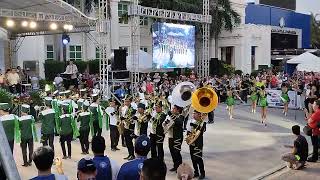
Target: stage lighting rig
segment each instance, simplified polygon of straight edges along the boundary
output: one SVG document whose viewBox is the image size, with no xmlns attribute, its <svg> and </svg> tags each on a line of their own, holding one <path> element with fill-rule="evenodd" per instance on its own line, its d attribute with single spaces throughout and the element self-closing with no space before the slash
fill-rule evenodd
<svg viewBox="0 0 320 180">
<path fill-rule="evenodd" d="M 62 42 L 65 46 L 66 45 L 70 42 L 70 38 L 68 34 L 63 34 L 62 37 Z"/>
<path fill-rule="evenodd" d="M 6 21 L 6 25 L 11 28 L 12 27 L 14 27 L 15 23 L 13 20 L 10 19 Z"/>
</svg>

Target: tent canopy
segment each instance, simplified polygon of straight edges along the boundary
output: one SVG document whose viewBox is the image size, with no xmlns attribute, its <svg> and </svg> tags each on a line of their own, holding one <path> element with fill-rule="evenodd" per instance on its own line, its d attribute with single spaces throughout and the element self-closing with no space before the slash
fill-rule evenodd
<svg viewBox="0 0 320 180">
<path fill-rule="evenodd" d="M 49 25 L 51 22 L 55 22 L 59 24 L 68 23 L 72 24 L 75 28 L 79 28 L 88 27 L 96 24 L 97 19 L 95 18 L 89 17 L 71 5 L 67 3 L 62 0 L 0 0 L 0 27 L 6 27 L 6 20 L 12 19 L 16 22 L 16 27 L 12 28 L 7 28 L 7 32 L 8 31 L 13 34 L 18 34 L 23 33 L 45 31 L 50 31 Z M 24 28 L 18 25 L 24 20 L 31 21 L 29 20 L 36 21 L 38 25 L 36 29 Z"/>
<path fill-rule="evenodd" d="M 320 58 L 316 56 L 309 52 L 306 52 L 302 54 L 291 59 L 286 62 L 289 64 L 309 64 L 320 63 Z"/>
<path fill-rule="evenodd" d="M 314 72 L 320 72 L 320 61 L 319 63 L 309 64 L 298 64 L 296 68 L 298 72 L 299 71 Z"/>
</svg>

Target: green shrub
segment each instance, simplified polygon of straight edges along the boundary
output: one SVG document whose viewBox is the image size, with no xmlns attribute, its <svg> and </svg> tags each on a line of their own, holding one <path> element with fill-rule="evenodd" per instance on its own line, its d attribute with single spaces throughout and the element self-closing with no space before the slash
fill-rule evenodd
<svg viewBox="0 0 320 180">
<path fill-rule="evenodd" d="M 53 81 L 55 77 L 58 73 L 63 73 L 65 70 L 65 63 L 60 61 L 50 60 L 46 60 L 44 64 L 45 74 L 46 79 L 49 80 Z"/>
<path fill-rule="evenodd" d="M 92 74 L 99 74 L 99 60 L 89 60 L 88 63 L 89 69 L 89 73 Z"/>
<path fill-rule="evenodd" d="M 12 106 L 13 95 L 11 93 L 4 89 L 0 88 L 0 102 L 3 103 L 9 103 L 10 106 Z"/>
<path fill-rule="evenodd" d="M 74 61 L 74 64 L 77 66 L 79 73 L 84 73 L 86 70 L 88 66 L 88 61 Z"/>
<path fill-rule="evenodd" d="M 40 94 L 41 91 L 34 91 L 29 93 L 33 104 L 33 106 L 37 106 L 35 105 L 41 106 L 43 103 L 41 96 L 41 92 Z"/>
<path fill-rule="evenodd" d="M 242 76 L 243 72 L 241 70 L 237 70 L 234 72 L 237 76 L 238 75 Z"/>
<path fill-rule="evenodd" d="M 260 71 L 259 70 L 255 70 L 251 72 L 251 76 L 256 77 L 257 77 L 257 76 Z"/>
</svg>

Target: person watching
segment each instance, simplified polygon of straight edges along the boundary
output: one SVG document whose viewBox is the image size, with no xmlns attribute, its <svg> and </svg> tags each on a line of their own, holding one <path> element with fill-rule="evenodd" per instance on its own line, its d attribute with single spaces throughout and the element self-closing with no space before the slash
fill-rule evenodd
<svg viewBox="0 0 320 180">
<path fill-rule="evenodd" d="M 66 68 L 66 71 L 63 73 L 68 74 L 72 75 L 71 76 L 70 78 L 71 78 L 70 84 L 76 86 L 74 87 L 78 88 L 78 84 L 77 75 L 78 71 L 77 67 L 73 62 L 71 59 L 69 62 L 69 64 Z M 68 86 L 67 88 L 69 88 Z"/>
<path fill-rule="evenodd" d="M 140 180 L 164 180 L 166 179 L 166 175 L 167 169 L 166 164 L 161 160 L 157 158 L 151 158 L 149 159 L 148 159 L 143 162 L 143 166 L 140 175 Z"/>
<path fill-rule="evenodd" d="M 38 171 L 38 176 L 35 177 L 30 180 L 68 180 L 68 178 L 64 175 L 63 174 L 62 163 L 60 158 L 57 158 L 55 162 L 56 166 L 57 166 L 57 170 L 59 174 L 52 174 L 51 170 L 54 160 L 54 153 L 53 149 L 48 146 L 43 146 L 36 149 L 36 150 L 33 154 L 33 160 L 36 167 Z"/>
<path fill-rule="evenodd" d="M 128 162 L 122 165 L 119 172 L 117 179 L 118 180 L 139 180 L 140 178 L 140 174 L 143 164 L 143 163 L 146 159 L 151 147 L 151 143 L 149 138 L 145 135 L 140 135 L 136 140 L 135 147 L 136 159 Z"/>
<path fill-rule="evenodd" d="M 287 145 L 284 146 L 292 149 L 292 152 L 288 153 L 283 155 L 281 159 L 289 164 L 287 165 L 289 168 L 300 169 L 305 163 L 307 159 L 308 155 L 308 143 L 305 137 L 300 134 L 300 126 L 296 125 L 292 126 L 292 133 L 294 134 L 296 138 L 294 141 L 293 146 Z M 292 166 L 295 165 L 295 167 Z"/>
<path fill-rule="evenodd" d="M 319 141 L 320 131 L 318 125 L 320 121 L 320 100 L 315 100 L 313 104 L 313 109 L 314 113 L 310 116 L 308 112 L 306 110 L 306 113 L 308 124 L 312 129 L 312 133 L 311 140 L 313 147 L 313 153 L 312 157 L 308 158 L 307 162 L 316 162 L 318 159 L 318 153 Z"/>
<path fill-rule="evenodd" d="M 82 158 L 78 163 L 78 169 L 77 176 L 78 180 L 92 180 L 96 179 L 97 171 L 97 170 L 92 159 L 90 159 Z"/>
<path fill-rule="evenodd" d="M 13 68 L 12 70 L 11 68 L 11 71 L 7 73 L 7 82 L 11 93 L 20 93 L 20 79 L 19 74 L 15 71 L 17 70 Z"/>
<path fill-rule="evenodd" d="M 92 152 L 94 153 L 94 157 L 93 160 L 94 164 L 97 169 L 97 171 L 96 180 L 116 180 L 119 171 L 119 167 L 117 163 L 105 155 L 104 154 L 105 148 L 106 150 L 105 139 L 101 136 L 94 136 L 92 140 Z"/>
</svg>

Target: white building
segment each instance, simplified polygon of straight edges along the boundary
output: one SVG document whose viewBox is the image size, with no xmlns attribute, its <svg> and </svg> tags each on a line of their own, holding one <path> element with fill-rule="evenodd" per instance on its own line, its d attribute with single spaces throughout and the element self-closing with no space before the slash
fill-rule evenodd
<svg viewBox="0 0 320 180">
<path fill-rule="evenodd" d="M 259 68 L 259 65 L 265 65 L 270 66 L 271 62 L 271 38 L 272 32 L 276 27 L 264 23 L 248 24 L 246 9 L 247 5 L 246 0 L 231 0 L 232 6 L 241 16 L 241 24 L 235 28 L 233 32 L 229 32 L 223 31 L 219 37 L 218 42 L 218 59 L 223 60 L 246 73 L 250 73 L 251 71 Z M 44 71 L 43 64 L 45 60 L 63 60 L 63 52 L 62 48 L 61 35 L 44 35 L 46 36 L 27 37 L 25 38 L 12 63 L 13 66 L 20 66 L 25 67 L 29 64 L 36 64 L 37 71 L 41 77 L 44 77 Z M 111 0 L 111 31 L 110 35 L 111 43 L 111 49 L 117 49 L 122 48 L 130 51 L 130 28 L 128 20 L 120 18 L 122 14 L 127 14 L 130 2 L 127 0 Z M 91 36 L 86 33 L 79 33 L 69 34 L 71 40 L 67 47 L 67 51 L 66 56 L 67 60 L 87 60 L 100 58 L 96 47 L 95 42 L 91 40 L 93 37 L 97 39 L 97 32 L 91 32 Z M 152 48 L 151 19 L 147 18 L 141 18 L 141 49 L 152 55 Z M 210 43 L 210 57 L 215 58 L 215 41 L 213 38 Z M 3 67 L 5 54 L 1 48 L 2 46 L 0 40 L 0 68 Z M 301 47 L 301 32 L 297 28 L 298 42 L 297 46 Z"/>
</svg>

